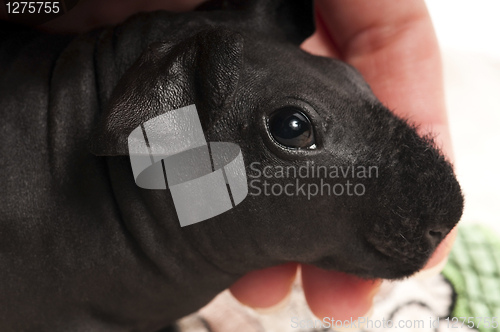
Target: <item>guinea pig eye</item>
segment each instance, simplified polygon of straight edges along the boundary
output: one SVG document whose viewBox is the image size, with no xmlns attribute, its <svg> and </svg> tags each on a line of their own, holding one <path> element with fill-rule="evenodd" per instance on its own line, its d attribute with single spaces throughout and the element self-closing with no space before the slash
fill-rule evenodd
<svg viewBox="0 0 500 332">
<path fill-rule="evenodd" d="M 299 149 L 304 148 L 312 148 L 315 142 L 313 127 L 308 117 L 298 109 L 294 107 L 284 107 L 277 110 L 271 115 L 268 123 L 269 125 L 269 130 L 272 136 L 277 142 L 286 147 Z"/>
</svg>

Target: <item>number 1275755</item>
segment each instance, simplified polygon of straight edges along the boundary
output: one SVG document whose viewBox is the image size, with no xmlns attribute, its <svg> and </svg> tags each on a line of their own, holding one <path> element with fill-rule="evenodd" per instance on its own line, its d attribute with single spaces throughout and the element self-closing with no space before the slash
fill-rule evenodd
<svg viewBox="0 0 500 332">
<path fill-rule="evenodd" d="M 26 13 L 37 14 L 43 13 L 48 14 L 55 14 L 59 13 L 60 9 L 60 4 L 58 0 L 53 2 L 7 2 L 6 5 L 8 14 L 22 14 Z"/>
</svg>

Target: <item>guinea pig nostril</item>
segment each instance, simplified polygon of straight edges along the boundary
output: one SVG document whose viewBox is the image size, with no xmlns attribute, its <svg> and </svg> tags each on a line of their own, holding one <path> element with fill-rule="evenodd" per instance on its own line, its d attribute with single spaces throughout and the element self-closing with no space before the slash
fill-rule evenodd
<svg viewBox="0 0 500 332">
<path fill-rule="evenodd" d="M 427 234 L 427 237 L 429 241 L 434 248 L 440 243 L 443 238 L 443 232 L 436 230 L 429 230 Z"/>
<path fill-rule="evenodd" d="M 433 237 L 437 237 L 441 238 L 442 237 L 442 233 L 438 231 L 431 231 L 433 230 L 429 231 L 429 235 L 431 235 Z"/>
</svg>

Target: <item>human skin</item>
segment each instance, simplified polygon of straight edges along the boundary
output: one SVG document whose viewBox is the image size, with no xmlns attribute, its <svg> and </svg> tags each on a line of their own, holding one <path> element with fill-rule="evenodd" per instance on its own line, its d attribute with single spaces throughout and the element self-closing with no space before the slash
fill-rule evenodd
<svg viewBox="0 0 500 332">
<path fill-rule="evenodd" d="M 424 2 L 420 0 L 393 1 L 389 0 L 318 0 L 316 4 L 317 20 L 317 32 L 302 44 L 302 48 L 313 54 L 338 58 L 356 67 L 370 85 L 378 99 L 396 114 L 417 124 L 421 134 L 432 134 L 445 155 L 453 162 L 453 156 L 445 106 L 440 53 L 430 17 Z M 379 281 L 365 280 L 339 272 L 322 270 L 314 266 L 302 265 L 300 269 L 305 296 L 312 311 L 317 317 L 334 317 L 341 320 L 364 315 L 368 312 L 380 283 Z M 192 9 L 203 1 L 197 0 L 125 0 L 87 0 L 81 2 L 67 14 L 43 25 L 42 29 L 53 32 L 83 32 L 98 26 L 117 24 L 132 14 L 143 11 L 164 10 L 183 11 Z M 287 264 L 249 273 L 230 288 L 234 296 L 242 303 L 255 308 L 275 307 L 287 297 L 297 272 L 298 264 Z M 440 245 L 424 269 L 430 269 L 437 266 L 447 258 L 456 234 L 456 227 Z M 5 18 L 4 8 L 0 6 L 0 18 Z"/>
</svg>

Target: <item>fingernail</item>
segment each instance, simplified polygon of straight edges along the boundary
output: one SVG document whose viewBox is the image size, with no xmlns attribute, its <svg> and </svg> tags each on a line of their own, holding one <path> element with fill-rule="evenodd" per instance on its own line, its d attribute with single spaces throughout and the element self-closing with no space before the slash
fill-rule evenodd
<svg viewBox="0 0 500 332">
<path fill-rule="evenodd" d="M 422 270 L 413 275 L 413 279 L 414 278 L 418 280 L 424 280 L 432 278 L 441 273 L 448 261 L 448 258 L 445 258 L 439 263 L 431 268 Z"/>
<path fill-rule="evenodd" d="M 290 291 L 285 298 L 278 303 L 270 307 L 264 308 L 257 308 L 253 307 L 252 309 L 253 309 L 258 313 L 266 315 L 272 314 L 280 311 L 284 309 L 289 304 L 291 295 Z"/>
</svg>

